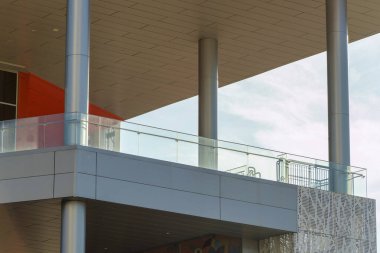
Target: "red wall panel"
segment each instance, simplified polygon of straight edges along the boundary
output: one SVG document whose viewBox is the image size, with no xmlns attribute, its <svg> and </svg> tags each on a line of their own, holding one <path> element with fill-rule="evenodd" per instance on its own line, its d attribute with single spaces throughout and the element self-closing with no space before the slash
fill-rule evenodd
<svg viewBox="0 0 380 253">
<path fill-rule="evenodd" d="M 64 112 L 64 90 L 45 80 L 31 73 L 20 72 L 18 78 L 18 89 L 17 112 L 17 118 L 23 118 L 54 114 L 59 114 Z M 120 120 L 124 120 L 122 118 L 103 109 L 95 105 L 89 104 L 89 114 Z"/>
</svg>

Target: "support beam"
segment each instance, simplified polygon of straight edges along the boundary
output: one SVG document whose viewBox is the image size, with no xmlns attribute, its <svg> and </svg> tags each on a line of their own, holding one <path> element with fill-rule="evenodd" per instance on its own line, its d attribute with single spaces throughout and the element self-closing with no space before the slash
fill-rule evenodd
<svg viewBox="0 0 380 253">
<path fill-rule="evenodd" d="M 328 88 L 328 117 L 329 139 L 329 161 L 338 164 L 337 166 L 330 166 L 330 174 L 329 186 L 331 191 L 342 193 L 346 193 L 349 191 L 347 181 L 348 179 L 347 170 L 350 163 L 350 148 L 349 115 L 349 99 L 348 76 L 348 48 L 347 13 L 347 0 L 326 0 L 327 47 Z"/>
<path fill-rule="evenodd" d="M 85 253 L 86 233 L 86 206 L 84 202 L 75 200 L 67 200 L 69 201 L 62 200 L 62 214 L 61 237 L 61 253 Z"/>
<path fill-rule="evenodd" d="M 66 52 L 65 101 L 65 120 L 67 121 L 65 125 L 65 144 L 67 145 L 86 144 L 87 136 L 87 125 L 79 124 L 77 122 L 79 114 L 88 114 L 89 92 L 89 77 L 90 21 L 90 5 L 89 0 L 67 0 Z"/>
<path fill-rule="evenodd" d="M 199 166 L 207 168 L 216 169 L 217 167 L 217 147 L 216 143 L 217 137 L 217 101 L 218 79 L 218 42 L 216 39 L 208 38 L 203 38 L 199 40 L 198 49 L 198 71 L 199 105 L 199 111 L 198 118 L 199 116 L 198 126 L 199 136 L 211 139 L 211 140 L 200 138 L 199 159 Z"/>
</svg>

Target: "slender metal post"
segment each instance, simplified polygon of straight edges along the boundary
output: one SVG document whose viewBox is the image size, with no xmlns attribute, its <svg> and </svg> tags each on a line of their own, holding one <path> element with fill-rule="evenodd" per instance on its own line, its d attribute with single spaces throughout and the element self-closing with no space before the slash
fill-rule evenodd
<svg viewBox="0 0 380 253">
<path fill-rule="evenodd" d="M 217 101 L 218 79 L 218 40 L 211 38 L 203 38 L 199 40 L 198 49 L 198 67 L 199 101 L 199 122 L 199 136 L 208 138 L 214 140 L 208 140 L 200 137 L 199 160 L 199 166 L 208 168 L 217 169 L 217 147 L 216 143 L 217 137 Z"/>
<path fill-rule="evenodd" d="M 328 105 L 329 151 L 329 161 L 340 165 L 330 166 L 329 179 L 329 187 L 331 191 L 342 193 L 348 193 L 347 174 L 350 163 L 349 108 L 348 68 L 348 48 L 347 13 L 347 0 L 326 0 L 327 48 L 328 87 Z"/>
<path fill-rule="evenodd" d="M 69 201 L 62 200 L 62 213 L 61 236 L 61 253 L 85 253 L 86 235 L 86 206 L 84 202 L 75 200 L 67 200 Z"/>
<path fill-rule="evenodd" d="M 65 145 L 86 145 L 87 141 L 87 123 L 82 124 L 78 122 L 82 114 L 88 114 L 89 90 L 89 76 L 90 20 L 90 5 L 89 0 L 67 0 L 66 52 L 66 68 L 65 107 Z"/>
</svg>

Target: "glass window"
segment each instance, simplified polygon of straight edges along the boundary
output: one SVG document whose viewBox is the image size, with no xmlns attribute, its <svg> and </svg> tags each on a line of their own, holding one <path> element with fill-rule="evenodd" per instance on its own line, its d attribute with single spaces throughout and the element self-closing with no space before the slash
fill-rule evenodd
<svg viewBox="0 0 380 253">
<path fill-rule="evenodd" d="M 0 102 L 3 102 L 11 104 L 16 105 L 16 96 L 17 78 L 17 74 L 0 70 Z"/>
<path fill-rule="evenodd" d="M 15 106 L 0 104 L 0 121 L 15 119 L 16 117 L 16 106 Z"/>
</svg>

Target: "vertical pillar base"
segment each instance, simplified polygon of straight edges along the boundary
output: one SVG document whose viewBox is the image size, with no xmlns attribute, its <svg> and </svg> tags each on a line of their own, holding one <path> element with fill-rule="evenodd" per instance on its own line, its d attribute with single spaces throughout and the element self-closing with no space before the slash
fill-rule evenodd
<svg viewBox="0 0 380 253">
<path fill-rule="evenodd" d="M 85 253 L 86 235 L 86 205 L 83 201 L 75 200 L 63 200 L 61 208 L 62 212 L 61 237 L 61 253 Z"/>
<path fill-rule="evenodd" d="M 199 155 L 198 160 L 198 166 L 204 168 L 217 170 L 218 168 L 218 145 L 217 140 L 204 138 L 200 136 L 198 140 L 199 144 L 198 155 Z"/>
</svg>

